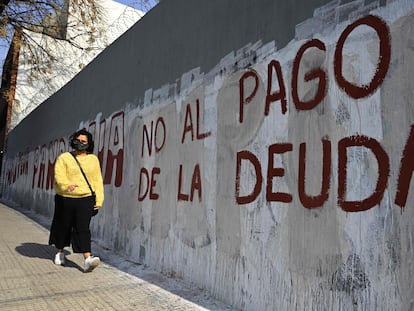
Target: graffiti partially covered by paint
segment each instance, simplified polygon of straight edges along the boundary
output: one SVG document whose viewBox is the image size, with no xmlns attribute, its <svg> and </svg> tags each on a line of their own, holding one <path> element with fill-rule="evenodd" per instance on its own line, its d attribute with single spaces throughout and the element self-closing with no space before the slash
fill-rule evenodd
<svg viewBox="0 0 414 311">
<path fill-rule="evenodd" d="M 15 183 L 20 179 L 31 179 L 31 189 L 48 191 L 53 189 L 54 175 L 54 165 L 57 158 L 61 153 L 69 150 L 68 137 L 63 137 L 38 147 L 32 151 L 17 155 L 11 160 L 7 160 L 5 168 L 6 180 L 9 186 Z M 95 144 L 95 153 L 98 154 L 104 178 L 104 184 L 111 184 L 117 187 L 122 186 L 124 138 L 124 127 L 123 129 L 124 116 L 124 112 L 117 112 L 108 118 L 100 121 L 93 121 L 87 126 L 81 125 L 81 128 L 85 128 L 93 133 Z M 99 126 L 95 125 L 99 122 Z"/>
<path fill-rule="evenodd" d="M 95 147 L 95 152 L 97 154 L 103 169 L 103 178 L 104 184 L 111 184 L 119 188 L 122 184 L 124 153 L 124 112 L 120 111 L 121 112 L 116 112 L 109 118 L 101 120 L 100 122 L 96 121 L 90 122 L 88 129 L 94 136 L 97 147 Z"/>
</svg>

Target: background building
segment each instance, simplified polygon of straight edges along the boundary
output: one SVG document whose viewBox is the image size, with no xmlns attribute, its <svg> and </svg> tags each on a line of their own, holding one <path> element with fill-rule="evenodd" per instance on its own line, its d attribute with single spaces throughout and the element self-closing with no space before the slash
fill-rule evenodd
<svg viewBox="0 0 414 311">
<path fill-rule="evenodd" d="M 60 16 L 55 16 L 44 23 L 59 23 L 62 40 L 54 39 L 49 36 L 32 32 L 30 36 L 36 44 L 38 49 L 53 50 L 54 59 L 52 63 L 47 58 L 44 68 L 40 71 L 33 73 L 33 59 L 29 57 L 29 46 L 19 45 L 18 53 L 17 76 L 14 97 L 12 101 L 11 117 L 9 126 L 9 130 L 13 128 L 35 108 L 69 81 L 93 59 L 116 39 L 140 19 L 144 14 L 143 12 L 117 2 L 109 0 L 99 0 L 101 12 L 100 20 L 94 25 L 97 39 L 91 42 L 83 30 L 84 26 L 76 21 L 80 18 L 75 18 L 72 13 L 68 16 L 63 10 Z M 76 37 L 73 42 L 68 42 L 63 39 L 67 36 Z M 75 5 L 69 0 L 68 10 L 72 12 L 70 5 Z M 66 27 L 72 25 L 76 22 L 76 27 Z M 15 41 L 18 41 L 18 33 Z M 17 46 L 13 44 L 12 49 Z M 37 67 L 43 64 L 36 64 Z"/>
</svg>

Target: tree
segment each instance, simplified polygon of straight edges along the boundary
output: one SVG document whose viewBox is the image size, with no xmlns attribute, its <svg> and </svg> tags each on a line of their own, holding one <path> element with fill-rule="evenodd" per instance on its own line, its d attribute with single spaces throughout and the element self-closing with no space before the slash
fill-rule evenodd
<svg viewBox="0 0 414 311">
<path fill-rule="evenodd" d="M 33 34 L 36 33 L 48 36 L 56 40 L 67 42 L 79 49 L 88 49 L 90 50 L 100 48 L 93 45 L 97 38 L 99 38 L 105 29 L 98 29 L 99 20 L 103 18 L 102 13 L 103 9 L 100 4 L 100 0 L 0 0 L 0 41 L 3 41 L 3 45 L 10 45 L 16 32 L 20 32 L 22 45 L 28 47 L 29 50 L 25 56 L 33 65 L 30 71 L 34 74 L 47 70 L 50 64 L 44 61 L 49 58 L 52 62 L 55 60 L 54 50 L 55 52 L 54 42 L 52 47 L 39 46 L 38 41 L 33 39 Z M 131 0 L 129 5 L 144 12 L 146 12 L 157 4 L 160 0 Z"/>
<path fill-rule="evenodd" d="M 0 21 L 0 35 L 10 43 L 16 31 L 21 31 L 21 35 L 20 39 L 23 45 L 29 47 L 29 54 L 25 55 L 33 63 L 32 72 L 46 70 L 48 64 L 43 61 L 46 59 L 54 60 L 53 48 L 49 49 L 39 45 L 38 41 L 32 39 L 34 33 L 46 35 L 54 39 L 67 42 L 80 49 L 86 48 L 80 45 L 77 39 L 80 36 L 88 37 L 84 42 L 93 42 L 98 33 L 96 32 L 95 25 L 101 17 L 101 8 L 98 0 L 72 0 L 71 11 L 69 8 L 69 0 L 0 0 L 0 10 L 1 14 Z M 83 24 L 82 33 L 78 32 L 79 24 Z M 77 31 L 68 32 L 69 28 Z M 69 24 L 69 15 L 71 21 Z"/>
<path fill-rule="evenodd" d="M 15 96 L 16 86 L 17 64 L 19 72 L 24 68 L 26 80 L 25 85 L 36 84 L 43 78 L 43 86 L 53 88 L 53 81 L 72 74 L 73 64 L 61 61 L 64 57 L 55 53 L 63 51 L 68 54 L 81 53 L 81 59 L 89 60 L 110 43 L 106 41 L 108 29 L 102 21 L 106 17 L 100 0 L 0 0 L 0 40 L 10 46 L 9 53 L 3 66 L 2 85 L 0 92 L 0 156 L 4 149 L 6 136 L 10 128 L 11 112 Z M 140 5 L 148 11 L 159 1 L 151 0 L 130 0 L 134 7 Z M 19 54 L 24 63 L 15 64 L 19 61 Z M 87 64 L 79 63 L 80 68 Z M 47 93 L 42 90 L 38 93 Z"/>
<path fill-rule="evenodd" d="M 65 42 L 79 49 L 85 49 L 78 42 L 93 42 L 99 33 L 94 27 L 101 17 L 101 9 L 97 0 L 0 0 L 0 38 L 11 45 L 3 66 L 2 83 L 0 94 L 0 152 L 4 151 L 7 134 L 9 130 L 16 87 L 17 73 L 21 49 L 24 45 L 24 65 L 29 70 L 28 83 L 49 70 L 57 58 L 55 54 L 56 49 L 41 42 L 35 38 L 44 35 L 55 40 Z M 69 1 L 75 4 L 69 7 Z M 88 43 L 88 48 L 94 46 Z M 84 26 L 79 28 L 80 23 Z M 82 41 L 78 40 L 83 37 Z"/>
</svg>

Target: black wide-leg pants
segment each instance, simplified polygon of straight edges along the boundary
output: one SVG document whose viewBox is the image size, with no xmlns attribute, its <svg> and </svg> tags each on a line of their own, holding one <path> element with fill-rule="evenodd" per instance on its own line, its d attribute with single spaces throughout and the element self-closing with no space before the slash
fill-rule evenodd
<svg viewBox="0 0 414 311">
<path fill-rule="evenodd" d="M 95 200 L 92 196 L 83 198 L 69 198 L 57 195 L 55 197 L 55 210 L 50 232 L 49 245 L 55 245 L 57 249 L 62 249 L 72 243 L 73 252 L 78 253 L 82 253 L 91 252 L 91 242 L 90 223 L 92 216 L 93 208 L 95 204 Z"/>
</svg>

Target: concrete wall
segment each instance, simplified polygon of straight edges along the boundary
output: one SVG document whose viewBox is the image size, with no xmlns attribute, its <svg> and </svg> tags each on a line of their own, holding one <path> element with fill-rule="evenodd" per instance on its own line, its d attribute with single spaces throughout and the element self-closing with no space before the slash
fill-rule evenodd
<svg viewBox="0 0 414 311">
<path fill-rule="evenodd" d="M 102 244 L 120 252 L 128 258 L 208 290 L 217 297 L 243 310 L 409 310 L 414 308 L 413 285 L 414 220 L 412 175 L 414 150 L 413 65 L 411 34 L 414 26 L 414 2 L 408 0 L 333 2 L 317 1 L 178 1 L 164 1 L 111 46 L 62 90 L 43 104 L 10 133 L 3 175 L 3 196 L 48 216 L 53 214 L 52 168 L 57 155 L 67 149 L 67 137 L 78 127 L 88 127 L 94 134 L 104 176 L 106 200 L 102 211 L 93 221 L 93 236 Z"/>
</svg>

